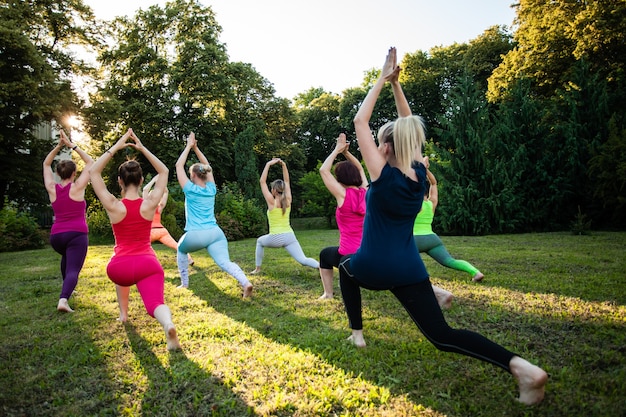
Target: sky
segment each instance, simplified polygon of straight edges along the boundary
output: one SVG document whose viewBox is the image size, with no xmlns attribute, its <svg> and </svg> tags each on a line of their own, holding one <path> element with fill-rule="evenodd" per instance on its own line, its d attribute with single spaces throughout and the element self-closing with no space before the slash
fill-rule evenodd
<svg viewBox="0 0 626 417">
<path fill-rule="evenodd" d="M 248 0 L 199 0 L 202 5 L 211 7 L 222 30 L 220 41 L 225 44 L 230 61 L 238 61 L 251 64 L 259 74 L 272 83 L 278 96 L 290 99 L 312 87 L 320 87 L 329 92 L 341 94 L 344 89 L 361 85 L 366 71 L 382 67 L 389 46 L 397 47 L 399 62 L 405 54 L 429 50 L 433 47 L 467 42 L 478 37 L 488 28 L 495 25 L 512 26 L 516 11 L 510 7 L 514 0 Z M 138 9 L 146 9 L 152 5 L 165 5 L 165 0 L 84 0 L 93 10 L 97 18 L 107 20 L 124 15 L 133 16 Z"/>
</svg>

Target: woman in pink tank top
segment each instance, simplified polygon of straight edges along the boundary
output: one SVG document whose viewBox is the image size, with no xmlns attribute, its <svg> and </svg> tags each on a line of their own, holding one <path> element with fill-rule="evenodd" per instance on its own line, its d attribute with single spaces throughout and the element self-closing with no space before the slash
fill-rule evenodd
<svg viewBox="0 0 626 417">
<path fill-rule="evenodd" d="M 349 144 L 346 140 L 346 133 L 341 133 L 337 139 L 337 143 L 333 151 L 325 160 L 320 168 L 320 174 L 325 185 L 337 201 L 336 220 L 340 235 L 339 246 L 333 246 L 322 249 L 320 253 L 320 275 L 324 292 L 320 299 L 333 299 L 333 268 L 338 267 L 340 258 L 344 255 L 354 253 L 360 245 L 361 241 L 365 211 L 365 195 L 367 190 L 368 182 L 361 164 L 349 151 Z M 342 153 L 347 160 L 339 162 L 335 165 L 335 176 L 330 172 L 334 161 Z"/>
<path fill-rule="evenodd" d="M 92 158 L 68 139 L 63 130 L 61 130 L 59 143 L 46 157 L 43 163 L 43 174 L 44 184 L 50 200 L 54 214 L 54 222 L 51 229 L 50 238 L 50 243 L 54 250 L 61 255 L 61 272 L 63 281 L 62 288 L 57 307 L 59 312 L 74 312 L 68 302 L 78 282 L 78 276 L 83 266 L 88 248 L 88 229 L 86 219 L 86 213 L 85 190 L 89 182 L 89 169 L 93 163 Z M 52 168 L 52 163 L 63 146 L 77 152 L 85 164 L 83 171 L 77 179 L 77 165 L 70 159 L 64 159 L 59 161 L 56 166 L 56 172 L 60 180 L 60 184 L 55 180 Z"/>
<path fill-rule="evenodd" d="M 325 185 L 337 201 L 336 220 L 340 235 L 339 246 L 333 246 L 322 249 L 320 253 L 320 275 L 324 291 L 320 299 L 332 299 L 334 294 L 333 287 L 333 268 L 337 268 L 342 256 L 355 253 L 360 246 L 363 230 L 363 222 L 366 210 L 365 196 L 368 185 L 368 181 L 361 164 L 358 159 L 349 152 L 349 144 L 344 133 L 341 133 L 337 139 L 336 147 L 326 159 L 320 168 L 320 173 Z M 450 308 L 453 298 L 452 293 L 432 284 L 433 291 L 441 308 Z M 339 162 L 335 165 L 335 177 L 331 172 L 333 162 L 339 154 L 343 154 L 347 160 Z"/>
<path fill-rule="evenodd" d="M 92 185 L 95 192 L 105 209 L 111 222 L 115 239 L 114 253 L 107 267 L 107 276 L 115 283 L 120 313 L 119 321 L 127 322 L 130 285 L 136 285 L 148 314 L 158 320 L 165 331 L 167 350 L 181 349 L 169 307 L 164 302 L 164 272 L 151 246 L 150 231 L 153 218 L 158 205 L 167 186 L 169 169 L 144 146 L 130 128 L 126 133 L 108 150 L 97 160 L 91 169 Z M 159 175 L 152 191 L 144 199 L 140 196 L 139 191 L 143 178 L 141 166 L 134 160 L 126 161 L 118 167 L 118 181 L 122 191 L 122 200 L 118 199 L 108 191 L 101 172 L 116 152 L 130 146 L 141 153 L 152 165 Z"/>
</svg>

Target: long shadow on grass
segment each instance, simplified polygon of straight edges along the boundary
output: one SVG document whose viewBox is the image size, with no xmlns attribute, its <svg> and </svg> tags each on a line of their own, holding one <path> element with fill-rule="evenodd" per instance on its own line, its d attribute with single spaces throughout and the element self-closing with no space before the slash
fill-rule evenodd
<svg viewBox="0 0 626 417">
<path fill-rule="evenodd" d="M 204 370 L 192 361 L 187 358 L 183 351 L 170 352 L 169 358 L 170 368 L 166 369 L 152 351 L 152 344 L 144 339 L 136 330 L 132 324 L 126 323 L 124 326 L 133 351 L 149 381 L 149 387 L 144 394 L 141 409 L 143 414 L 155 416 L 185 415 L 194 416 L 255 416 L 253 410 L 231 390 L 224 386 L 220 380 Z"/>
<path fill-rule="evenodd" d="M 360 350 L 347 345 L 344 339 L 349 333 L 342 306 L 336 302 L 320 304 L 329 313 L 312 319 L 311 283 L 301 276 L 276 278 L 267 274 L 256 279 L 256 294 L 251 300 L 243 301 L 220 290 L 202 273 L 196 273 L 190 290 L 215 310 L 247 325 L 272 340 L 311 352 L 330 364 L 387 388 L 395 395 L 408 393 L 412 401 L 455 415 L 490 415 L 486 411 L 496 403 L 501 405 L 504 415 L 569 415 L 578 413 L 596 415 L 599 406 L 615 410 L 617 399 L 610 389 L 597 388 L 606 383 L 608 387 L 625 366 L 623 340 L 625 325 L 597 322 L 574 322 L 527 313 L 521 314 L 503 307 L 487 306 L 482 300 L 462 299 L 463 306 L 444 313 L 452 327 L 477 331 L 535 362 L 552 374 L 546 399 L 536 414 L 515 403 L 516 385 L 510 375 L 488 364 L 459 355 L 437 351 L 421 334 L 397 301 L 389 292 L 363 291 L 364 303 L 369 309 L 371 316 L 366 318 L 368 348 Z M 294 292 L 293 305 L 280 305 L 281 300 L 273 296 L 274 292 Z M 594 368 L 592 380 L 581 379 L 580 374 L 590 375 L 590 368 Z M 394 324 L 389 329 L 384 326 L 392 320 Z M 618 409 L 626 412 L 626 404 Z"/>
<path fill-rule="evenodd" d="M 54 308 L 60 285 L 60 275 L 41 276 L 30 275 L 4 283 L 8 304 L 12 307 L 4 311 L 0 326 L 3 338 L 0 348 L 0 415 L 7 416 L 112 416 L 117 414 L 118 402 L 115 396 L 115 385 L 110 379 L 101 377 L 107 374 L 106 355 L 95 345 L 88 329 L 83 328 L 82 317 L 86 317 L 84 311 L 68 314 L 60 313 Z M 43 304 L 49 306 L 44 314 L 33 314 L 28 306 Z M 36 264 L 37 257 L 26 257 L 22 264 Z"/>
</svg>

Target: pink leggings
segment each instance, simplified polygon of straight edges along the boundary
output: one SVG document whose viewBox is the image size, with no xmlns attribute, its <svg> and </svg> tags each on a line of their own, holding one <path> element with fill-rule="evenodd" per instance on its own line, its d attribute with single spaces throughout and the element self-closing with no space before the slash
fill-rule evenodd
<svg viewBox="0 0 626 417">
<path fill-rule="evenodd" d="M 113 256 L 107 266 L 107 276 L 116 284 L 125 287 L 136 285 L 142 299 L 147 312 L 150 316 L 154 317 L 154 310 L 160 305 L 164 304 L 164 270 L 154 254 L 147 254 L 145 255 L 119 256 Z"/>
</svg>

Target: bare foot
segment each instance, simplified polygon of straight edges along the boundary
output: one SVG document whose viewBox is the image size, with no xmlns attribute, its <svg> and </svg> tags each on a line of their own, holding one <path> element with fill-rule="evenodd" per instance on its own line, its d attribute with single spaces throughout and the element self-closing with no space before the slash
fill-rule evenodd
<svg viewBox="0 0 626 417">
<path fill-rule="evenodd" d="M 173 351 L 180 350 L 181 348 L 177 335 L 177 333 L 174 325 L 172 324 L 171 324 L 167 326 L 166 335 L 166 340 L 167 348 L 169 351 Z"/>
<path fill-rule="evenodd" d="M 125 315 L 120 314 L 120 315 L 117 319 L 117 321 L 119 321 L 123 323 L 126 323 L 128 319 L 128 317 L 129 316 Z"/>
<path fill-rule="evenodd" d="M 66 298 L 60 298 L 58 303 L 57 310 L 60 312 L 64 312 L 73 313 L 74 311 L 75 310 L 71 309 Z"/>
<path fill-rule="evenodd" d="M 319 300 L 332 299 L 333 299 L 333 294 L 328 294 L 324 293 L 323 295 L 318 298 Z"/>
<path fill-rule="evenodd" d="M 478 272 L 473 276 L 472 281 L 475 282 L 481 282 L 483 280 L 484 276 L 484 274 L 480 272 Z"/>
<path fill-rule="evenodd" d="M 251 296 L 253 290 L 253 286 L 252 284 L 248 284 L 244 287 L 243 292 L 243 297 L 246 298 Z"/>
<path fill-rule="evenodd" d="M 449 309 L 451 306 L 452 302 L 454 298 L 453 294 L 451 292 L 441 289 L 437 290 L 439 291 L 435 291 L 436 298 L 441 309 Z"/>
<path fill-rule="evenodd" d="M 360 333 L 354 333 L 346 339 L 360 349 L 366 347 L 366 344 L 363 337 L 362 332 Z"/>
<path fill-rule="evenodd" d="M 248 273 L 251 275 L 257 275 L 261 273 L 261 269 L 260 268 L 256 268 L 252 271 Z"/>
<path fill-rule="evenodd" d="M 544 399 L 545 385 L 547 382 L 548 376 L 545 371 L 522 358 L 515 356 L 511 360 L 509 365 L 511 372 L 517 381 L 520 393 L 518 400 L 522 403 L 528 405 L 532 405 L 540 403 Z"/>
</svg>

